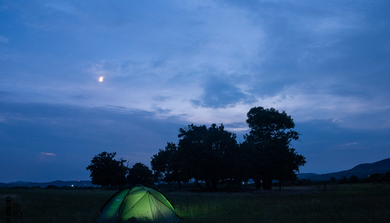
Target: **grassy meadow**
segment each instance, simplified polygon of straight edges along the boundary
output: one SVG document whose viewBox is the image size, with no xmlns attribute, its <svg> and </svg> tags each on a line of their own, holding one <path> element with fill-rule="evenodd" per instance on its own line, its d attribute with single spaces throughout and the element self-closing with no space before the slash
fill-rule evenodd
<svg viewBox="0 0 390 223">
<path fill-rule="evenodd" d="M 228 222 L 243 222 L 247 223 L 254 222 L 340 222 L 344 223 L 353 222 L 371 222 L 375 223 L 384 222 L 390 222 L 390 184 L 357 184 L 355 185 L 329 185 L 326 189 L 318 187 L 307 186 L 303 187 L 284 187 L 281 192 L 276 189 L 270 192 L 260 191 L 253 191 L 238 193 L 201 193 L 181 191 L 171 192 L 167 191 L 163 192 L 175 207 L 183 223 L 201 222 L 205 223 Z M 34 223 L 42 223 L 51 222 L 55 223 L 96 222 L 100 209 L 106 201 L 116 191 L 67 190 L 27 189 L 0 189 L 0 222 L 6 222 L 6 197 L 10 196 L 23 214 L 19 222 Z"/>
</svg>

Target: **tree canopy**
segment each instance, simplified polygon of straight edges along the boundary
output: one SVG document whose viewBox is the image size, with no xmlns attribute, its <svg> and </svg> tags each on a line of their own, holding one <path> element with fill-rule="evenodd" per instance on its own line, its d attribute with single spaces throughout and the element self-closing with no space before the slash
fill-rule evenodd
<svg viewBox="0 0 390 223">
<path fill-rule="evenodd" d="M 132 168 L 131 167 L 128 171 L 127 180 L 130 185 L 134 186 L 138 184 L 144 185 L 147 186 L 152 185 L 154 181 L 153 178 L 153 174 L 151 170 L 145 165 L 141 163 L 135 163 Z"/>
<path fill-rule="evenodd" d="M 178 153 L 178 148 L 174 142 L 168 142 L 164 150 L 159 150 L 158 154 L 153 155 L 151 162 L 152 170 L 154 170 L 157 177 L 166 182 L 170 185 L 171 182 L 177 182 L 180 188 L 181 182 L 186 182 L 190 179 L 184 175 L 181 171 L 182 169 L 180 165 L 181 159 Z"/>
<path fill-rule="evenodd" d="M 162 180 L 169 183 L 174 181 L 178 183 L 180 188 L 180 182 L 185 182 L 190 179 L 194 179 L 196 183 L 200 182 L 205 182 L 206 186 L 209 190 L 215 190 L 218 184 L 225 182 L 229 179 L 233 179 L 234 171 L 232 163 L 238 147 L 236 140 L 236 135 L 225 130 L 223 124 L 219 126 L 213 124 L 208 128 L 204 125 L 198 126 L 191 124 L 184 128 L 179 128 L 179 142 L 177 147 L 175 143 L 168 143 L 164 150 L 159 150 L 159 153 L 153 156 L 151 161 L 152 169 L 158 174 L 163 175 Z"/>
<path fill-rule="evenodd" d="M 246 121 L 250 128 L 250 133 L 244 135 L 244 141 L 238 144 L 236 140 L 236 135 L 226 130 L 223 124 L 219 126 L 213 124 L 208 128 L 204 125 L 198 125 L 191 124 L 179 130 L 178 143 L 168 142 L 166 146 L 151 158 L 151 166 L 154 173 L 142 163 L 137 163 L 130 169 L 124 166 L 125 160 L 114 160 L 115 153 L 104 152 L 94 157 L 87 169 L 91 171 L 92 184 L 110 187 L 117 186 L 142 184 L 149 185 L 158 180 L 165 181 L 171 186 L 171 182 L 177 182 L 180 188 L 181 183 L 186 182 L 192 179 L 200 188 L 204 189 L 200 183 L 204 183 L 209 191 L 217 190 L 217 186 L 223 183 L 240 186 L 242 181 L 253 179 L 258 189 L 262 186 L 264 190 L 270 190 L 273 182 L 294 181 L 300 166 L 306 163 L 305 158 L 292 148 L 292 142 L 299 139 L 299 133 L 294 130 L 295 125 L 293 119 L 284 112 L 280 112 L 274 108 L 266 109 L 262 107 L 254 107 L 248 112 Z"/>
<path fill-rule="evenodd" d="M 124 164 L 127 160 L 121 159 L 118 161 L 114 159 L 116 153 L 108 153 L 104 151 L 94 157 L 91 161 L 91 164 L 85 169 L 90 170 L 91 174 L 90 174 L 92 181 L 93 185 L 99 185 L 108 187 L 112 189 L 118 186 L 122 188 L 126 183 L 127 168 Z"/>
<path fill-rule="evenodd" d="M 251 128 L 250 133 L 245 135 L 245 139 L 248 146 L 252 148 L 253 156 L 256 159 L 252 161 L 253 172 L 255 181 L 257 187 L 260 187 L 260 181 L 262 181 L 263 189 L 271 190 L 271 185 L 273 180 L 284 181 L 295 180 L 296 175 L 295 172 L 299 170 L 299 166 L 304 165 L 306 161 L 303 156 L 296 153 L 294 148 L 291 147 L 291 141 L 299 139 L 299 133 L 293 130 L 295 126 L 293 119 L 284 112 L 280 112 L 274 108 L 266 109 L 262 107 L 253 107 L 247 114 L 248 119 L 246 121 L 250 128 Z"/>
</svg>

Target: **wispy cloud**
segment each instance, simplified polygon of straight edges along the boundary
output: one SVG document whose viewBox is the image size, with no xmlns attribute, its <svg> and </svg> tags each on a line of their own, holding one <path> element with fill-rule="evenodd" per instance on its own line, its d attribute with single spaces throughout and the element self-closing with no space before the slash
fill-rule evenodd
<svg viewBox="0 0 390 223">
<path fill-rule="evenodd" d="M 1 35 L 0 36 L 0 43 L 8 43 L 8 41 L 9 39 Z"/>
<path fill-rule="evenodd" d="M 49 153 L 41 152 L 42 155 L 53 156 L 57 156 L 57 155 L 53 153 Z"/>
</svg>

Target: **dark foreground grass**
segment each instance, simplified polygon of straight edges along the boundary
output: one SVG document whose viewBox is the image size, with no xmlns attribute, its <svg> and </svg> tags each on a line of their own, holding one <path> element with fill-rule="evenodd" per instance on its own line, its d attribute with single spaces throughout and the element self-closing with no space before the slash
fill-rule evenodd
<svg viewBox="0 0 390 223">
<path fill-rule="evenodd" d="M 297 187 L 285 188 L 280 192 L 276 191 L 270 192 L 257 191 L 242 193 L 204 193 L 182 192 L 165 192 L 165 194 L 176 208 L 184 223 L 201 222 L 207 223 L 226 222 L 238 223 L 259 222 L 340 222 L 344 223 L 353 222 L 390 222 L 390 185 L 347 185 L 329 187 L 326 191 L 322 189 L 306 187 L 302 188 Z M 56 222 L 95 222 L 98 216 L 101 207 L 114 192 L 110 191 L 35 190 L 0 190 L 1 201 L 0 206 L 0 222 L 5 222 L 6 197 L 10 196 L 20 208 L 23 215 L 19 222 L 35 223 Z"/>
</svg>

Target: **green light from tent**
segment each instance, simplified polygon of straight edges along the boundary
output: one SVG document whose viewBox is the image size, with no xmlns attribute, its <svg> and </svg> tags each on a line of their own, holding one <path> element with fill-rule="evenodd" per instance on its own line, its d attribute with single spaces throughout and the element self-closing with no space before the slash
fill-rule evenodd
<svg viewBox="0 0 390 223">
<path fill-rule="evenodd" d="M 141 186 L 137 186 L 129 191 L 129 189 L 121 191 L 121 192 L 113 196 L 107 203 L 103 209 L 102 213 L 99 217 L 98 222 L 105 223 L 113 222 L 117 223 L 126 222 L 146 222 L 163 223 L 172 222 L 172 223 L 180 221 L 180 219 L 177 215 L 173 207 L 167 199 L 159 192 L 151 188 Z"/>
<path fill-rule="evenodd" d="M 111 198 L 102 211 L 100 216 L 99 217 L 98 222 L 108 222 L 111 220 L 115 219 L 117 213 L 122 201 L 126 195 L 128 193 L 129 189 L 125 189 L 116 194 Z"/>
</svg>

